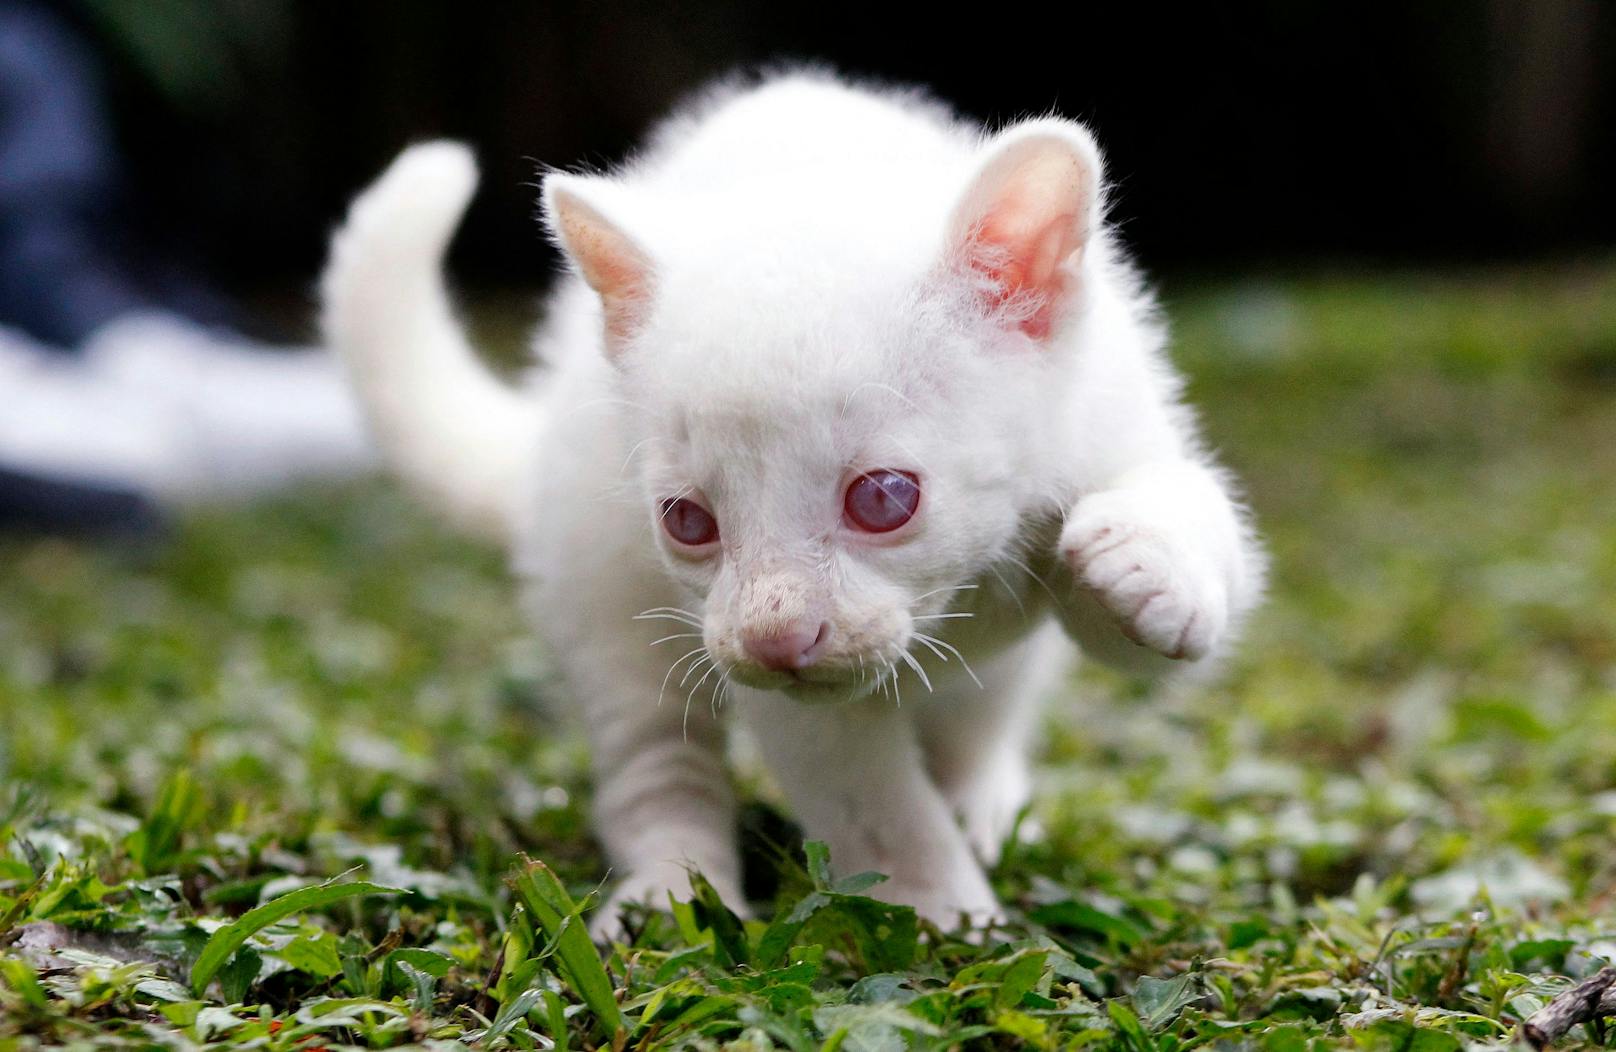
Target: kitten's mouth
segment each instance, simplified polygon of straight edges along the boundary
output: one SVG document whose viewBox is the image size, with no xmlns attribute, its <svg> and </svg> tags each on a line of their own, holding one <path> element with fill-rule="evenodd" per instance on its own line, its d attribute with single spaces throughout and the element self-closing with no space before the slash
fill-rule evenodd
<svg viewBox="0 0 1616 1052">
<path fill-rule="evenodd" d="M 737 664 L 729 670 L 734 681 L 758 689 L 778 691 L 801 701 L 813 703 L 832 703 L 858 699 L 877 689 L 880 677 L 875 672 L 867 673 L 856 666 L 816 665 L 797 670 L 772 670 L 753 665 Z"/>
</svg>

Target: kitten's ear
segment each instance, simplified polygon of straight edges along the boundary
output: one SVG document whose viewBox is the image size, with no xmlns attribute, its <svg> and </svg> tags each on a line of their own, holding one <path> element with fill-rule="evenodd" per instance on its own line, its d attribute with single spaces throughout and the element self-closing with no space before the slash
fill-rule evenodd
<svg viewBox="0 0 1616 1052">
<path fill-rule="evenodd" d="M 609 354 L 614 352 L 640 327 L 651 299 L 653 272 L 651 260 L 641 247 L 606 216 L 595 201 L 600 196 L 598 179 L 552 172 L 544 177 L 542 193 L 543 218 L 550 234 L 587 283 L 599 295 L 603 308 Z"/>
<path fill-rule="evenodd" d="M 948 247 L 953 264 L 965 270 L 990 310 L 1003 312 L 1007 322 L 1036 340 L 1046 339 L 1077 291 L 1082 254 L 1099 227 L 1102 160 L 1091 135 L 1081 125 L 1053 117 L 1025 122 L 1005 130 L 987 143 L 979 169 L 950 221 Z"/>
</svg>

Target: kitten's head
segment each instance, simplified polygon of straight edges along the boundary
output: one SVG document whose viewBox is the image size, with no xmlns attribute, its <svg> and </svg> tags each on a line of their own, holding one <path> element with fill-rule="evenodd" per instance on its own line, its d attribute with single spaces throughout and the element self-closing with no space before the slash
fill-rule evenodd
<svg viewBox="0 0 1616 1052">
<path fill-rule="evenodd" d="M 1048 499 L 1040 432 L 1063 336 L 1081 312 L 1100 215 L 1100 161 L 1088 132 L 1071 122 L 1046 118 L 1016 126 L 985 143 L 971 168 L 905 187 L 821 179 L 748 201 L 707 201 L 686 185 L 673 202 L 596 177 L 551 175 L 545 184 L 545 215 L 560 245 L 601 301 L 605 348 L 638 427 L 633 463 L 655 539 L 668 570 L 700 603 L 702 640 L 720 669 L 751 686 L 782 689 L 805 700 L 837 700 L 871 693 L 915 655 L 940 657 L 954 621 L 949 608 L 1019 540 L 1026 516 Z"/>
</svg>

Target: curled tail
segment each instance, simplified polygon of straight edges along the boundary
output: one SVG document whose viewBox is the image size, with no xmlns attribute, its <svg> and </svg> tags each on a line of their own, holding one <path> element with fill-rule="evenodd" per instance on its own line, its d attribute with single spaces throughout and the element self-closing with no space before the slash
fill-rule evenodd
<svg viewBox="0 0 1616 1052">
<path fill-rule="evenodd" d="M 437 141 L 405 149 L 384 175 L 357 199 L 333 241 L 322 283 L 322 325 L 325 342 L 345 363 L 382 454 L 401 477 L 459 525 L 492 540 L 509 541 L 519 486 L 534 454 L 537 413 L 534 402 L 490 373 L 477 357 L 453 311 L 443 275 L 443 257 L 476 186 L 477 172 L 471 152 L 460 143 Z"/>
</svg>

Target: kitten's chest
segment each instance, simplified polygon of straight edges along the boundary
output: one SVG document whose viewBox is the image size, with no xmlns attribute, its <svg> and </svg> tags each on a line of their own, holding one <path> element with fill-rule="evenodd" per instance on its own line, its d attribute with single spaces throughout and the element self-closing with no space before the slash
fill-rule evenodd
<svg viewBox="0 0 1616 1052">
<path fill-rule="evenodd" d="M 1031 525 L 1013 551 L 988 566 L 954 606 L 952 611 L 970 616 L 944 619 L 945 631 L 934 633 L 966 654 L 968 659 L 976 655 L 988 657 L 1017 642 L 1041 625 L 1054 606 L 1057 590 L 1070 585 L 1061 576 L 1054 553 L 1060 525 L 1058 521 Z"/>
</svg>

